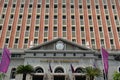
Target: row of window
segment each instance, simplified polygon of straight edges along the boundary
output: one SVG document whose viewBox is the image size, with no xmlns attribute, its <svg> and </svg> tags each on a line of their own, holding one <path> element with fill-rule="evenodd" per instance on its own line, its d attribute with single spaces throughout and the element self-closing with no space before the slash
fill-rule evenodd
<svg viewBox="0 0 120 80">
<path fill-rule="evenodd" d="M 15 38 L 15 39 L 14 43 L 17 44 L 18 44 L 19 40 L 19 38 Z M 38 38 L 35 38 L 34 40 L 34 44 L 38 44 Z M 105 44 L 104 39 L 101 39 L 100 41 L 102 46 L 103 45 Z M 94 45 L 95 45 L 95 39 L 91 39 L 91 44 Z M 110 39 L 110 44 L 113 45 L 114 45 L 114 39 Z M 26 38 L 24 40 L 25 45 L 26 44 L 28 44 L 28 40 L 30 39 Z M 82 39 L 82 44 L 85 45 L 86 44 L 86 40 L 84 39 Z M 10 43 L 9 42 L 9 38 L 6 38 L 5 41 L 6 44 Z M 75 40 L 77 39 L 72 39 L 73 42 L 77 41 Z M 48 41 L 46 40 L 48 39 L 44 39 L 44 42 Z"/>
<path fill-rule="evenodd" d="M 37 8 L 41 8 L 42 4 L 40 3 L 36 5 Z M 49 8 L 50 7 L 50 3 L 46 3 L 46 6 L 44 7 Z M 110 5 L 112 6 L 112 9 L 116 9 L 116 5 L 114 4 Z M 103 4 L 104 9 L 108 9 L 108 7 L 106 3 L 104 6 Z M 3 7 L 6 8 L 8 7 L 8 4 L 6 2 Z M 25 4 L 21 4 L 20 7 L 20 8 L 24 8 L 25 6 Z M 91 9 L 91 5 L 89 4 L 87 4 L 87 8 L 90 9 Z M 95 7 L 97 9 L 99 9 L 100 5 L 96 4 Z M 33 4 L 30 3 L 28 7 L 31 8 L 33 7 Z M 16 4 L 12 4 L 12 8 L 15 8 L 17 5 Z M 79 8 L 82 9 L 83 7 L 83 5 L 81 4 L 79 4 Z M 54 8 L 58 8 L 58 4 L 54 4 Z M 62 4 L 62 8 L 66 8 L 66 4 Z M 74 8 L 75 4 L 74 6 L 74 2 L 73 5 L 72 3 L 70 7 L 73 8 Z"/>
<path fill-rule="evenodd" d="M 92 32 L 94 32 L 94 27 L 92 26 L 90 26 L 89 30 Z M 110 26 L 106 27 L 108 28 L 108 32 L 112 32 L 112 27 Z M 12 26 L 10 25 L 8 25 L 8 31 L 11 31 L 12 30 Z M 80 31 L 85 31 L 85 27 L 83 26 L 81 26 L 80 29 Z M 55 25 L 53 28 L 53 31 L 57 31 L 58 29 L 57 25 L 56 27 Z M 76 27 L 74 26 L 72 26 L 71 29 L 72 31 L 76 31 Z M 19 31 L 20 31 L 21 27 L 22 26 L 17 26 L 16 30 Z M 30 26 L 26 26 L 26 31 L 30 31 Z M 39 31 L 39 26 L 35 26 L 35 31 Z M 44 27 L 44 31 L 48 31 L 48 28 L 50 27 L 46 26 Z M 66 31 L 66 26 L 63 26 L 62 29 L 62 31 Z M 99 26 L 99 31 L 102 32 L 103 30 L 102 25 L 100 28 Z M 117 31 L 120 32 L 120 27 L 117 27 Z M 1 24 L 0 26 L 0 31 L 1 31 L 3 27 L 2 26 Z"/>
</svg>

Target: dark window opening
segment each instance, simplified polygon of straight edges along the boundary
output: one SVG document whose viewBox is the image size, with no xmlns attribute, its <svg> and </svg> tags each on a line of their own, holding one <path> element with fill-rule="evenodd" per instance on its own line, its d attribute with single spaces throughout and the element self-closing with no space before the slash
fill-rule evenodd
<svg viewBox="0 0 120 80">
<path fill-rule="evenodd" d="M 4 4 L 4 8 L 7 8 L 7 4 Z"/>
<path fill-rule="evenodd" d="M 96 5 L 96 9 L 99 9 L 99 7 L 100 6 Z"/>
<path fill-rule="evenodd" d="M 31 5 L 30 3 L 29 8 L 32 8 L 32 4 Z"/>
<path fill-rule="evenodd" d="M 100 16 L 98 14 L 97 19 L 100 20 Z"/>
<path fill-rule="evenodd" d="M 0 30 L 2 30 L 2 25 L 0 25 Z"/>
<path fill-rule="evenodd" d="M 75 31 L 75 27 L 72 27 L 72 31 Z"/>
<path fill-rule="evenodd" d="M 62 8 L 66 8 L 66 5 L 62 5 Z"/>
<path fill-rule="evenodd" d="M 15 43 L 18 43 L 18 39 L 15 39 Z"/>
<path fill-rule="evenodd" d="M 109 16 L 106 16 L 106 20 L 109 20 Z"/>
<path fill-rule="evenodd" d="M 37 8 L 40 8 L 42 6 L 39 4 L 38 3 Z"/>
<path fill-rule="evenodd" d="M 21 8 L 24 8 L 24 4 L 21 4 Z"/>
<path fill-rule="evenodd" d="M 13 14 L 11 14 L 10 18 L 12 19 L 13 18 Z"/>
<path fill-rule="evenodd" d="M 26 31 L 29 31 L 30 30 L 30 26 L 27 26 L 26 29 Z"/>
<path fill-rule="evenodd" d="M 8 26 L 8 30 L 10 31 L 11 30 L 11 26 Z"/>
<path fill-rule="evenodd" d="M 9 43 L 9 38 L 6 38 L 5 43 Z"/>
<path fill-rule="evenodd" d="M 64 53 L 63 56 L 66 56 L 66 53 Z"/>
<path fill-rule="evenodd" d="M 102 31 L 102 27 L 99 27 L 99 31 Z"/>
<path fill-rule="evenodd" d="M 57 27 L 54 27 L 54 31 L 57 31 Z"/>
<path fill-rule="evenodd" d="M 54 19 L 57 19 L 57 15 L 54 15 Z"/>
<path fill-rule="evenodd" d="M 20 26 L 17 26 L 17 31 L 21 30 L 20 29 Z"/>
<path fill-rule="evenodd" d="M 33 56 L 36 56 L 36 53 L 33 53 Z"/>
<path fill-rule="evenodd" d="M 115 20 L 117 20 L 117 16 L 114 16 Z"/>
<path fill-rule="evenodd" d="M 46 56 L 46 53 L 44 53 L 43 56 Z"/>
<path fill-rule="evenodd" d="M 31 17 L 31 15 L 28 15 L 28 19 L 32 18 Z"/>
<path fill-rule="evenodd" d="M 83 16 L 81 14 L 80 19 L 83 20 Z"/>
<path fill-rule="evenodd" d="M 39 19 L 40 17 L 40 15 L 36 15 L 36 18 Z"/>
<path fill-rule="evenodd" d="M 11 7 L 15 8 L 16 6 L 16 4 L 12 4 L 14 5 Z"/>
<path fill-rule="evenodd" d="M 87 8 L 90 9 L 90 5 L 87 5 Z"/>
<path fill-rule="evenodd" d="M 56 56 L 56 53 L 54 53 L 53 56 Z"/>
<path fill-rule="evenodd" d="M 22 17 L 22 15 L 19 15 L 20 20 Z"/>
<path fill-rule="evenodd" d="M 54 8 L 57 8 L 57 4 L 56 5 L 55 3 Z"/>
<path fill-rule="evenodd" d="M 75 19 L 74 14 L 73 16 L 72 14 L 71 19 Z"/>
<path fill-rule="evenodd" d="M 44 31 L 48 31 L 48 28 L 47 25 L 44 29 Z"/>
<path fill-rule="evenodd" d="M 26 39 L 25 38 L 24 43 L 28 43 L 28 39 Z"/>
<path fill-rule="evenodd" d="M 71 5 L 71 8 L 74 8 L 74 5 Z"/>
<path fill-rule="evenodd" d="M 104 5 L 104 9 L 107 9 L 107 5 Z"/>
<path fill-rule="evenodd" d="M 35 31 L 39 31 L 39 26 L 36 26 L 35 29 Z"/>
<path fill-rule="evenodd" d="M 63 31 L 66 31 L 66 27 L 63 27 Z"/>
<path fill-rule="evenodd" d="M 63 15 L 63 19 L 66 19 L 66 17 L 67 16 Z"/>
<path fill-rule="evenodd" d="M 46 4 L 46 8 L 49 8 L 49 4 Z"/>
<path fill-rule="evenodd" d="M 81 31 L 84 31 L 84 27 L 81 27 Z"/>
<path fill-rule="evenodd" d="M 50 17 L 47 15 L 45 15 L 45 19 L 48 19 Z"/>
<path fill-rule="evenodd" d="M 73 56 L 76 56 L 76 53 L 73 53 Z"/>
<path fill-rule="evenodd" d="M 79 5 L 79 8 L 82 9 L 82 5 Z"/>
</svg>

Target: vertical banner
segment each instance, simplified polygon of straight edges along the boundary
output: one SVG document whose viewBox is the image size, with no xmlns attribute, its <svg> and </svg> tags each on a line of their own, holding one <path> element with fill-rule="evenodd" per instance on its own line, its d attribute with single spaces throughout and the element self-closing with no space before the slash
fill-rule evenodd
<svg viewBox="0 0 120 80">
<path fill-rule="evenodd" d="M 107 51 L 103 48 L 101 48 L 101 52 L 103 64 L 104 72 L 106 76 L 108 74 L 108 67 L 109 69 L 108 61 L 108 57 L 109 55 Z M 106 77 L 106 78 L 107 78 L 108 77 Z"/>
<path fill-rule="evenodd" d="M 6 73 L 8 69 L 10 62 L 11 53 L 10 52 L 7 48 L 4 48 L 3 50 L 2 57 L 0 65 L 0 72 Z"/>
</svg>

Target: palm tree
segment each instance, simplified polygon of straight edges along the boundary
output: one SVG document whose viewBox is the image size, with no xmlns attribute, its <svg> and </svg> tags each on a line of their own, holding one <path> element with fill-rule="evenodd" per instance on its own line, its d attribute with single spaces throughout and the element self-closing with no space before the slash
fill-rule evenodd
<svg viewBox="0 0 120 80">
<path fill-rule="evenodd" d="M 120 72 L 118 72 L 116 71 L 113 75 L 113 80 L 120 80 Z"/>
<path fill-rule="evenodd" d="M 23 74 L 23 79 L 21 80 L 26 80 L 26 75 L 31 73 L 34 72 L 34 68 L 30 65 L 19 65 L 17 68 L 16 73 L 19 74 Z"/>
<path fill-rule="evenodd" d="M 94 76 L 95 77 L 101 76 L 101 70 L 98 68 L 94 68 L 91 66 L 85 68 L 86 72 L 86 77 L 87 75 L 88 80 L 94 80 Z"/>
</svg>

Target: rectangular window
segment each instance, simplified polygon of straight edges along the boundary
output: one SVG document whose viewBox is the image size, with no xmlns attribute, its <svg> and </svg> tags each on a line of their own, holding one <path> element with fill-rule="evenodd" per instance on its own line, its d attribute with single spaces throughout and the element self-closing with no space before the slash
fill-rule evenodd
<svg viewBox="0 0 120 80">
<path fill-rule="evenodd" d="M 9 43 L 9 38 L 6 38 L 5 43 Z"/>
<path fill-rule="evenodd" d="M 7 8 L 7 4 L 4 4 L 4 8 Z"/>
<path fill-rule="evenodd" d="M 17 31 L 20 31 L 20 26 L 17 26 Z"/>
<path fill-rule="evenodd" d="M 26 31 L 29 31 L 30 30 L 30 26 L 26 26 Z"/>
<path fill-rule="evenodd" d="M 44 31 L 48 31 L 48 27 L 46 25 L 44 28 Z"/>
<path fill-rule="evenodd" d="M 2 30 L 2 25 L 0 25 L 0 30 Z"/>
<path fill-rule="evenodd" d="M 84 31 L 84 27 L 81 27 L 81 31 Z"/>
<path fill-rule="evenodd" d="M 66 31 L 66 27 L 63 27 L 63 31 Z"/>
<path fill-rule="evenodd" d="M 38 43 L 38 39 L 34 39 L 34 44 L 37 44 Z"/>
<path fill-rule="evenodd" d="M 35 29 L 35 31 L 39 31 L 39 26 L 36 26 Z"/>
<path fill-rule="evenodd" d="M 79 5 L 79 9 L 82 9 L 82 5 Z"/>
<path fill-rule="evenodd" d="M 110 39 L 110 44 L 114 45 L 112 44 L 114 44 L 113 39 Z"/>
<path fill-rule="evenodd" d="M 26 45 L 28 43 L 28 39 L 25 39 L 24 42 Z"/>
<path fill-rule="evenodd" d="M 8 26 L 8 31 L 12 30 L 11 29 L 11 25 Z"/>
<path fill-rule="evenodd" d="M 82 39 L 82 44 L 86 45 L 85 44 L 85 39 Z"/>
<path fill-rule="evenodd" d="M 16 45 L 18 42 L 18 38 L 16 38 L 15 41 Z"/>
<path fill-rule="evenodd" d="M 24 8 L 24 4 L 21 4 L 21 8 Z"/>
</svg>

